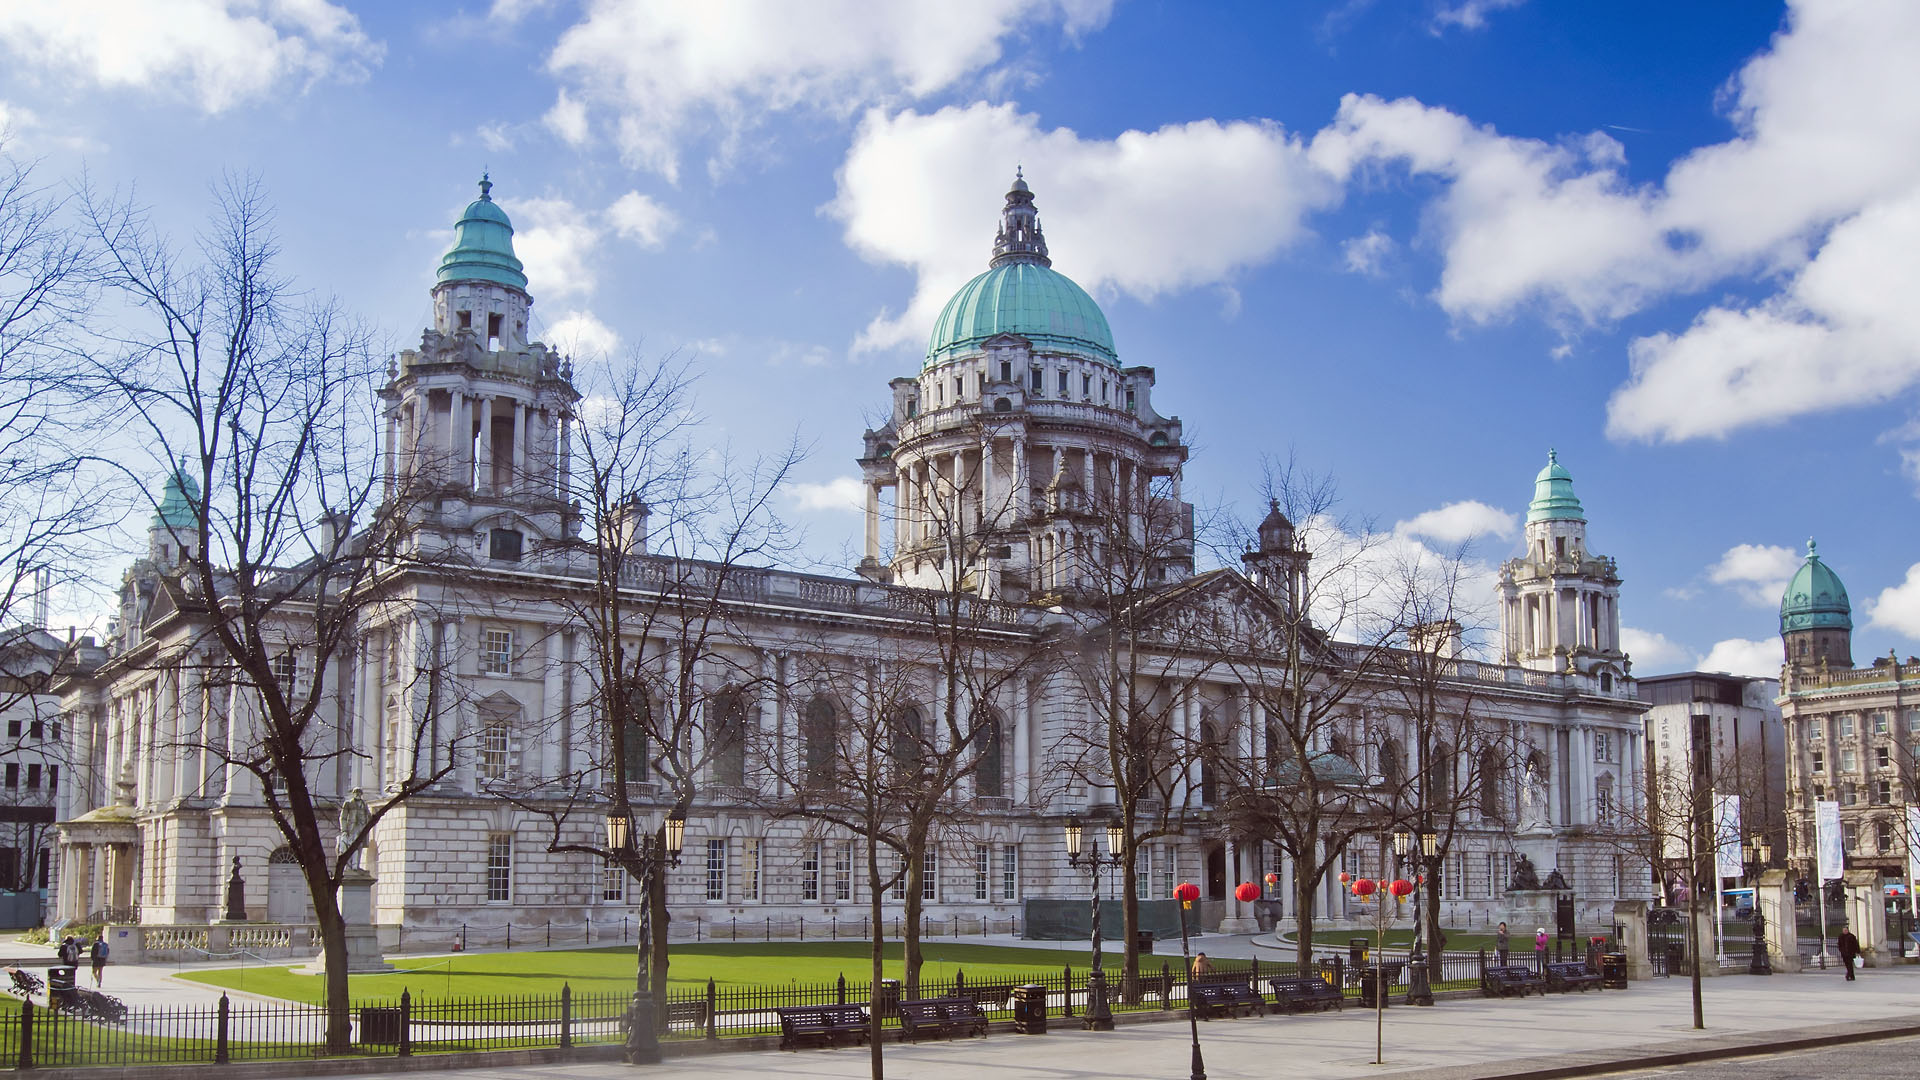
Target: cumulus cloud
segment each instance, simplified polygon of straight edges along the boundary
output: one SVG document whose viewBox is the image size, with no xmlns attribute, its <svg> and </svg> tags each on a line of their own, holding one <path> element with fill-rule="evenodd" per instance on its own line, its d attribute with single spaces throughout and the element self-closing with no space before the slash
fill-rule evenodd
<svg viewBox="0 0 1920 1080">
<path fill-rule="evenodd" d="M 1462 2 L 1451 4 L 1443 4 L 1435 14 L 1433 26 L 1436 33 L 1450 27 L 1471 30 L 1481 29 L 1486 26 L 1488 13 L 1520 6 L 1526 0 L 1462 0 Z"/>
<path fill-rule="evenodd" d="M 802 108 L 848 115 L 869 104 L 927 97 L 1000 63 L 1004 38 L 1032 27 L 1058 25 L 1071 37 L 1097 28 L 1106 22 L 1113 0 L 917 0 L 880 4 L 835 0 L 798 4 L 783 0 L 743 0 L 726 4 L 662 4 L 628 0 L 592 0 L 583 19 L 562 34 L 547 64 L 563 85 L 562 100 L 579 103 L 579 117 L 548 115 L 557 130 L 586 137 L 587 108 L 607 117 L 614 141 L 631 164 L 677 178 L 682 137 L 696 130 L 716 127 L 731 146 L 759 115 Z"/>
<path fill-rule="evenodd" d="M 1910 567 L 1903 582 L 1882 590 L 1870 605 L 1870 621 L 1872 625 L 1888 629 L 1914 640 L 1920 640 L 1920 562 Z"/>
<path fill-rule="evenodd" d="M 1748 602 L 1760 607 L 1773 607 L 1779 604 L 1788 581 L 1801 563 L 1801 556 L 1790 548 L 1773 545 L 1739 544 L 1727 550 L 1708 571 L 1709 581 L 1732 588 Z"/>
<path fill-rule="evenodd" d="M 558 93 L 554 105 L 544 114 L 543 121 L 556 135 L 569 145 L 578 146 L 585 144 L 590 134 L 586 107 L 584 103 L 570 96 L 564 88 Z"/>
<path fill-rule="evenodd" d="M 573 357 L 582 358 L 609 355 L 619 344 L 619 335 L 588 310 L 572 310 L 563 313 L 558 320 L 550 324 L 545 335 L 546 343 Z"/>
<path fill-rule="evenodd" d="M 1055 267 L 1089 289 L 1147 298 L 1182 289 L 1225 283 L 1240 268 L 1263 262 L 1302 234 L 1304 213 L 1331 202 L 1338 192 L 1305 159 L 1301 142 L 1273 123 L 1203 121 L 1125 133 L 1111 140 L 1083 138 L 1068 128 L 1043 129 L 1038 118 L 1009 105 L 976 104 L 929 113 L 869 111 L 839 172 L 837 196 L 827 209 L 844 224 L 844 238 L 862 257 L 914 269 L 918 288 L 902 312 L 882 312 L 860 335 L 856 348 L 877 349 L 920 343 L 946 300 L 964 282 L 985 268 L 998 215 L 1015 163 L 1023 164 L 1032 183 Z"/>
<path fill-rule="evenodd" d="M 1696 670 L 1728 673 L 1753 677 L 1778 678 L 1782 664 L 1782 645 L 1778 639 L 1752 640 L 1734 638 L 1717 642 L 1708 653 L 1698 659 L 1695 665 Z"/>
<path fill-rule="evenodd" d="M 1342 251 L 1347 271 L 1376 277 L 1380 272 L 1381 262 L 1394 246 L 1391 237 L 1378 229 L 1374 229 L 1361 236 L 1352 238 L 1343 243 Z"/>
<path fill-rule="evenodd" d="M 589 213 L 565 199 L 535 197 L 501 201 L 515 223 L 514 246 L 536 295 L 554 299 L 590 295 L 598 283 L 593 259 L 602 234 Z"/>
<path fill-rule="evenodd" d="M 797 509 L 803 511 L 864 512 L 865 506 L 864 486 L 858 477 L 842 475 L 823 483 L 798 482 L 791 487 L 790 494 Z"/>
<path fill-rule="evenodd" d="M 648 249 L 659 249 L 678 223 L 676 216 L 660 203 L 637 191 L 629 191 L 608 208 L 607 217 L 618 235 Z"/>
<path fill-rule="evenodd" d="M 1677 667 L 1690 657 L 1689 650 L 1660 633 L 1623 625 L 1620 629 L 1621 645 L 1636 666 L 1643 674 L 1661 672 Z"/>
<path fill-rule="evenodd" d="M 1450 503 L 1436 509 L 1424 512 L 1395 526 L 1395 531 L 1422 536 L 1444 543 L 1455 544 L 1486 535 L 1509 538 L 1515 535 L 1519 527 L 1518 516 L 1478 501 L 1470 500 Z"/>
<path fill-rule="evenodd" d="M 384 46 L 368 39 L 353 13 L 326 0 L 278 0 L 264 3 L 245 0 L 177 0 L 163 5 L 144 0 L 62 0 L 58 3 L 0 3 L 0 46 L 21 65 L 65 79 L 79 79 L 107 89 L 128 89 L 188 98 L 209 114 L 270 93 L 285 82 L 306 85 L 323 79 L 360 80 L 383 56 Z"/>
</svg>

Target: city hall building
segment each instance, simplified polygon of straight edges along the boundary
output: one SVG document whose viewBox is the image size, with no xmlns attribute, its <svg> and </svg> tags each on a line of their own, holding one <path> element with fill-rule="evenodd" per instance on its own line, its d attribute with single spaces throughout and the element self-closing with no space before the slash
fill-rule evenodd
<svg viewBox="0 0 1920 1080">
<path fill-rule="evenodd" d="M 994 724 L 926 862 L 925 911 L 944 926 L 1004 925 L 1027 899 L 1085 897 L 1088 877 L 1068 864 L 1062 826 L 1071 814 L 1099 819 L 1113 793 L 1062 759 L 1102 722 L 1081 682 L 1044 655 L 1065 634 L 1102 631 L 1061 615 L 1104 553 L 1086 506 L 1119 493 L 1155 491 L 1128 528 L 1192 529 L 1178 486 L 1187 451 L 1179 419 L 1162 411 L 1155 367 L 1127 366 L 1096 301 L 1052 265 L 1031 189 L 1018 178 L 1007 195 L 987 269 L 956 293 L 936 322 L 919 374 L 890 382 L 891 419 L 861 437 L 866 558 L 845 578 L 733 566 L 722 589 L 725 660 L 695 674 L 725 706 L 714 721 L 750 730 L 741 752 L 710 757 L 685 829 L 685 859 L 668 877 L 674 927 L 796 919 L 853 925 L 868 911 L 864 845 L 831 827 L 767 810 L 782 780 L 751 755 L 806 757 L 821 721 L 859 706 L 808 675 L 835 649 L 853 666 L 919 634 L 914 591 L 963 581 L 994 653 L 1019 669 L 986 699 L 957 706 Z M 591 854 L 551 851 L 557 841 L 599 844 L 604 822 L 591 805 L 555 831 L 538 806 L 497 796 L 501 784 L 592 771 L 595 697 L 587 636 L 568 601 L 593 583 L 570 479 L 579 398 L 568 359 L 528 337 L 531 298 L 507 217 L 483 183 L 437 272 L 431 329 L 389 369 L 381 450 L 390 484 L 434 493 L 417 528 L 466 562 L 459 574 L 422 568 L 389 577 L 351 652 L 321 670 L 290 654 L 283 679 L 326 681 L 327 734 L 339 752 L 318 763 L 311 783 L 337 801 L 358 787 L 375 806 L 416 760 L 452 767 L 443 781 L 386 814 L 366 852 L 378 924 L 418 942 L 460 928 L 570 926 L 623 918 L 638 892 Z M 227 724 L 238 739 L 255 713 L 247 687 L 205 679 L 214 661 L 177 572 L 190 492 L 176 475 L 159 502 L 148 551 L 129 569 L 103 659 L 58 686 L 75 768 L 61 792 L 57 917 L 112 913 L 160 926 L 219 920 L 235 860 L 246 880 L 247 919 L 293 925 L 311 918 L 304 888 L 251 773 L 183 748 L 182 734 Z M 1614 898 L 1649 896 L 1648 872 L 1616 834 L 1631 822 L 1641 785 L 1641 706 L 1619 634 L 1617 567 L 1587 546 L 1585 514 L 1566 469 L 1552 458 L 1536 478 L 1521 552 L 1499 570 L 1500 629 L 1483 659 L 1449 652 L 1440 688 L 1493 719 L 1507 747 L 1441 870 L 1449 920 L 1500 918 L 1523 809 L 1590 919 L 1610 922 Z M 1138 889 L 1157 899 L 1186 879 L 1203 888 L 1202 922 L 1250 930 L 1253 910 L 1231 897 L 1234 884 L 1277 871 L 1289 918 L 1291 866 L 1268 838 L 1230 835 L 1198 757 L 1172 784 L 1178 831 L 1143 842 Z M 1190 535 L 1160 549 L 1146 575 L 1149 588 L 1211 604 L 1286 605 L 1289 581 L 1311 557 L 1276 510 L 1241 567 L 1196 571 Z M 1177 736 L 1211 754 L 1265 761 L 1279 739 L 1258 698 L 1227 664 L 1180 682 L 1168 712 Z M 1354 786 L 1426 770 L 1394 711 L 1361 692 L 1315 742 Z M 422 727 L 428 660 L 448 672 L 444 715 Z M 1377 871 L 1378 834 L 1353 845 L 1346 865 Z M 1346 896 L 1328 880 L 1316 916 L 1343 919 Z M 663 579 L 642 562 L 626 586 L 641 599 Z M 639 803 L 658 796 L 643 768 L 623 778 Z M 922 710 L 949 708 L 929 675 Z M 967 529 L 975 541 L 950 546 L 948 529 Z"/>
</svg>

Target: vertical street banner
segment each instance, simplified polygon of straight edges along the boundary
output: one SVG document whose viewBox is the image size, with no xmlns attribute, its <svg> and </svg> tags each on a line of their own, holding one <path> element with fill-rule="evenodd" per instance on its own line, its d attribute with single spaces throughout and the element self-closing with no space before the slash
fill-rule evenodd
<svg viewBox="0 0 1920 1080">
<path fill-rule="evenodd" d="M 1907 885 L 1911 896 L 1920 883 L 1920 805 L 1908 805 L 1906 809 L 1907 871 Z"/>
<path fill-rule="evenodd" d="M 1816 819 L 1816 846 L 1818 862 L 1818 875 L 1821 883 L 1842 877 L 1844 865 L 1843 854 L 1843 836 L 1838 801 L 1819 801 L 1815 803 Z"/>
<path fill-rule="evenodd" d="M 1713 839 L 1716 873 L 1721 878 L 1739 878 L 1744 870 L 1741 847 L 1740 811 L 1741 800 L 1739 795 L 1714 795 Z"/>
</svg>

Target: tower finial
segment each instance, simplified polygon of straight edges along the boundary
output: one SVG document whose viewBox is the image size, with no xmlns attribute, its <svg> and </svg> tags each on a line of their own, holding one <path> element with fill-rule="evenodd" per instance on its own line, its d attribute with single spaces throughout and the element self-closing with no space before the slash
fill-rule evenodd
<svg viewBox="0 0 1920 1080">
<path fill-rule="evenodd" d="M 1817 558 L 1817 545 L 1815 539 L 1810 536 L 1807 541 L 1807 558 Z"/>
<path fill-rule="evenodd" d="M 990 266 L 996 267 L 1010 263 L 1036 263 L 1043 266 L 1051 266 L 1030 187 L 1024 180 L 1023 167 L 1016 165 L 1016 178 L 1007 194 L 1000 227 L 996 235 Z"/>
<path fill-rule="evenodd" d="M 1557 449 L 1550 447 L 1549 452 L 1549 463 L 1553 464 L 1557 463 Z"/>
<path fill-rule="evenodd" d="M 481 201 L 491 201 L 490 192 L 493 185 L 490 180 L 490 173 L 483 169 L 483 176 L 479 184 Z"/>
</svg>

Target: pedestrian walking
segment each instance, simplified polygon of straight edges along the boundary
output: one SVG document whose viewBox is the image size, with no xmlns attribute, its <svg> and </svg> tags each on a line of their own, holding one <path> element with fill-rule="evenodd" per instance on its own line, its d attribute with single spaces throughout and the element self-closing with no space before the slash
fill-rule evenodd
<svg viewBox="0 0 1920 1080">
<path fill-rule="evenodd" d="M 1861 952 L 1857 937 L 1848 929 L 1843 927 L 1838 934 L 1836 941 L 1839 953 L 1845 967 L 1847 981 L 1855 981 L 1855 963 Z"/>
<path fill-rule="evenodd" d="M 1510 937 L 1508 924 L 1503 921 L 1499 923 L 1495 938 L 1495 949 L 1499 966 L 1508 966 L 1510 951 Z"/>
<path fill-rule="evenodd" d="M 1536 954 L 1536 970 L 1544 975 L 1548 941 L 1548 936 L 1544 927 L 1537 928 L 1534 946 Z"/>
<path fill-rule="evenodd" d="M 108 961 L 110 947 L 103 936 L 93 941 L 89 951 L 92 973 L 96 988 L 102 985 L 104 969 Z"/>
<path fill-rule="evenodd" d="M 77 967 L 79 959 L 79 947 L 73 935 L 67 935 L 63 939 L 58 949 L 57 954 L 63 966 Z"/>
</svg>

